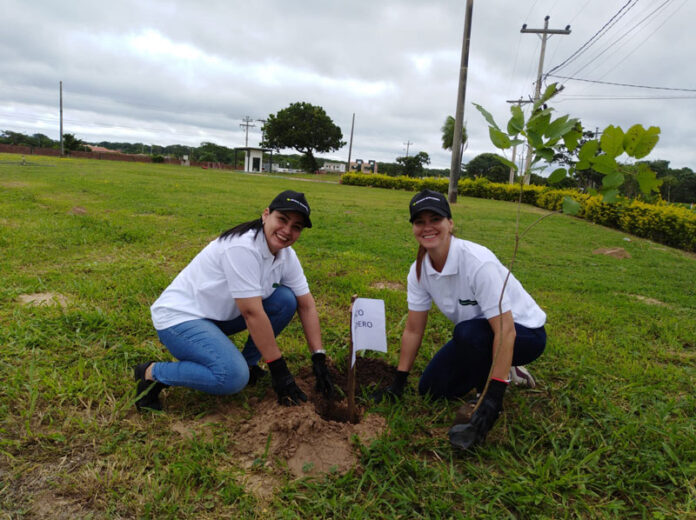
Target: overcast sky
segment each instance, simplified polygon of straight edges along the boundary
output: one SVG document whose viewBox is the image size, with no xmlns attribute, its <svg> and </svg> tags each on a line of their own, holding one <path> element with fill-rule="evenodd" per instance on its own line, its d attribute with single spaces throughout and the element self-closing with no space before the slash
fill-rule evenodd
<svg viewBox="0 0 696 520">
<path fill-rule="evenodd" d="M 234 148 L 246 144 L 242 118 L 262 119 L 298 100 L 322 106 L 349 142 L 352 113 L 356 113 L 352 158 L 393 162 L 399 156 L 425 150 L 430 155 L 432 167 L 449 168 L 450 154 L 441 148 L 441 127 L 447 115 L 455 114 L 466 0 L 297 0 L 95 1 L 4 0 L 0 24 L 0 128 L 28 133 L 41 132 L 57 140 L 59 132 L 59 81 L 63 82 L 64 131 L 90 143 L 105 140 L 198 146 L 203 140 Z M 548 77 L 546 82 L 563 81 L 565 89 L 552 105 L 559 115 L 569 113 L 590 129 L 615 124 L 626 129 L 635 123 L 662 128 L 661 139 L 650 158 L 668 159 L 675 168 L 686 166 L 696 170 L 694 119 L 696 112 L 696 40 L 692 34 L 696 15 L 696 0 L 479 0 L 474 2 L 465 115 L 470 141 L 464 160 L 493 150 L 485 121 L 470 103 L 482 104 L 504 125 L 509 117 L 509 100 L 533 96 L 542 38 L 519 31 L 525 22 L 529 28 L 543 28 L 546 14 L 552 30 L 571 26 L 571 35 L 553 35 L 547 42 L 544 72 L 562 64 L 600 31 L 601 36 L 555 74 L 586 80 L 677 89 L 663 90 L 611 85 Z M 248 131 L 249 146 L 259 144 L 260 121 Z M 346 161 L 348 155 L 348 146 L 324 156 Z"/>
</svg>

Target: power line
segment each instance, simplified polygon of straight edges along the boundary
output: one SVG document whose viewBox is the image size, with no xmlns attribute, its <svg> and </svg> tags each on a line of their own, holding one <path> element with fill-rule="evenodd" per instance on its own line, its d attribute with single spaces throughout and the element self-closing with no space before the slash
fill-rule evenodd
<svg viewBox="0 0 696 520">
<path fill-rule="evenodd" d="M 575 59 L 597 41 L 602 35 L 603 31 L 609 27 L 615 19 L 617 20 L 624 16 L 630 9 L 634 7 L 638 0 L 628 0 L 611 19 L 602 26 L 594 35 L 569 57 L 560 64 L 550 69 L 546 75 L 548 76 L 553 72 L 562 68 Z M 625 10 L 627 11 L 623 14 L 620 14 Z"/>
<path fill-rule="evenodd" d="M 674 12 L 667 16 L 663 22 L 658 26 L 646 37 L 641 40 L 639 44 L 614 66 L 613 69 L 615 69 L 620 65 L 634 53 L 652 37 L 674 14 L 681 9 L 688 0 L 684 0 L 684 1 Z M 600 77 L 606 76 L 610 71 L 608 71 Z"/>
<path fill-rule="evenodd" d="M 654 16 L 657 12 L 665 8 L 672 0 L 665 0 L 665 1 L 634 25 L 615 40 L 608 45 L 589 61 L 573 73 L 570 76 L 574 76 L 591 65 L 595 63 L 597 59 L 610 50 L 616 51 L 618 49 L 617 44 L 623 39 L 646 22 L 648 20 Z M 630 52 L 626 57 L 630 56 L 637 48 Z M 645 38 L 642 43 L 648 40 Z M 624 46 L 623 42 L 620 46 Z"/>
<path fill-rule="evenodd" d="M 554 74 L 546 74 L 549 76 L 567 80 L 579 81 L 584 82 L 608 85 L 629 87 L 649 89 L 658 90 L 677 91 L 690 92 L 696 92 L 696 89 L 681 88 L 663 87 L 650 86 L 633 84 L 613 82 L 602 81 L 598 80 L 592 80 L 573 77 L 556 75 Z"/>
</svg>

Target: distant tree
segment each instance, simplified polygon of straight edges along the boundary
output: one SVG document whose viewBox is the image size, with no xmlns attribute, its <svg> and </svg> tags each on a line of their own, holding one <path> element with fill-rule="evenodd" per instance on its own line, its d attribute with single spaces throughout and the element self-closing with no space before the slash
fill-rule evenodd
<svg viewBox="0 0 696 520">
<path fill-rule="evenodd" d="M 74 134 L 67 133 L 63 135 L 63 146 L 65 153 L 69 153 L 73 151 L 83 151 L 87 150 L 87 148 L 82 140 L 76 138 Z"/>
<path fill-rule="evenodd" d="M 260 146 L 278 150 L 286 148 L 292 148 L 303 154 L 302 166 L 308 171 L 314 172 L 319 168 L 314 153 L 319 152 L 329 152 L 337 150 L 346 144 L 342 139 L 342 133 L 340 128 L 334 124 L 323 108 L 304 102 L 296 102 L 281 110 L 276 115 L 270 114 L 261 129 L 264 137 Z"/>
<path fill-rule="evenodd" d="M 493 182 L 500 183 L 507 183 L 509 180 L 509 172 L 510 168 L 501 162 L 495 154 L 491 153 L 482 153 L 475 157 L 465 165 L 464 172 L 468 178 L 484 177 Z"/>
<path fill-rule="evenodd" d="M 418 177 L 422 176 L 424 169 L 424 165 L 430 163 L 429 155 L 425 152 L 421 151 L 414 155 L 406 157 L 397 157 L 396 162 L 401 165 L 404 175 L 411 177 Z"/>
<path fill-rule="evenodd" d="M 31 138 L 25 134 L 8 130 L 4 130 L 0 136 L 0 142 L 4 144 L 32 146 Z"/>
<path fill-rule="evenodd" d="M 451 116 L 447 116 L 446 120 L 441 128 L 442 134 L 442 148 L 446 150 L 451 150 L 454 136 L 455 118 Z M 463 152 L 466 147 L 467 142 L 468 138 L 465 125 L 462 130 L 462 135 L 461 152 Z"/>
</svg>

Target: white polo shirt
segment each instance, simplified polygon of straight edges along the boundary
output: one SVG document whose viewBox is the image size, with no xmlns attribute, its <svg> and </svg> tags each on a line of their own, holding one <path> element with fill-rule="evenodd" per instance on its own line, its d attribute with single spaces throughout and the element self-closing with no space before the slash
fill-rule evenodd
<svg viewBox="0 0 696 520">
<path fill-rule="evenodd" d="M 275 257 L 269 249 L 262 229 L 254 236 L 256 230 L 251 230 L 243 235 L 213 240 L 182 270 L 151 307 L 152 320 L 156 329 L 161 330 L 186 321 L 203 318 L 221 321 L 227 321 L 238 317 L 241 313 L 235 302 L 235 298 L 246 298 L 259 296 L 264 299 L 271 295 L 278 284 L 288 286 L 297 297 L 309 293 L 309 287 L 296 253 L 291 247 L 282 248 Z"/>
<path fill-rule="evenodd" d="M 416 262 L 412 264 L 408 277 L 407 301 L 409 310 L 418 311 L 429 311 L 433 301 L 443 314 L 456 324 L 468 320 L 480 318 L 490 319 L 501 314 L 499 307 L 500 295 L 508 270 L 489 249 L 475 243 L 452 237 L 446 263 L 441 272 L 437 272 L 433 267 L 427 254 L 423 259 L 420 282 L 416 275 Z M 502 313 L 512 311 L 514 322 L 529 328 L 539 328 L 546 322 L 546 315 L 513 275 L 510 275 L 502 300 Z"/>
</svg>

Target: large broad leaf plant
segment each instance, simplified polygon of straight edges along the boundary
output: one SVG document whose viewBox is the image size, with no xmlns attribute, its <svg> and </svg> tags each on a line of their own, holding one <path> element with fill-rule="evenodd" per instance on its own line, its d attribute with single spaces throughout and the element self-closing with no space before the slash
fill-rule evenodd
<svg viewBox="0 0 696 520">
<path fill-rule="evenodd" d="M 522 173 L 528 175 L 532 170 L 546 168 L 552 161 L 555 152 L 554 147 L 562 141 L 570 152 L 576 151 L 583 132 L 580 120 L 566 115 L 553 119 L 553 108 L 547 107 L 547 102 L 560 91 L 555 83 L 548 86 L 542 96 L 533 105 L 530 116 L 527 120 L 520 105 L 511 105 L 511 117 L 504 130 L 499 127 L 490 113 L 480 105 L 473 103 L 489 124 L 489 137 L 494 146 L 504 152 L 514 146 L 527 142 L 532 149 L 533 155 L 529 170 Z M 619 193 L 619 187 L 623 184 L 630 165 L 622 164 L 616 160 L 625 153 L 629 158 L 640 159 L 648 155 L 659 140 L 660 128 L 651 126 L 647 130 L 637 123 L 625 132 L 618 126 L 608 125 L 601 134 L 601 139 L 586 141 L 578 151 L 578 162 L 570 167 L 554 169 L 548 179 L 549 185 L 557 184 L 576 170 L 593 170 L 603 175 L 602 184 L 598 191 L 606 202 L 615 202 Z M 636 177 L 641 192 L 647 195 L 657 190 L 661 182 L 646 164 L 638 164 Z M 580 208 L 579 202 L 565 196 L 562 212 L 569 214 L 577 214 Z M 503 155 L 495 154 L 501 162 L 518 172 L 518 166 Z"/>
</svg>

